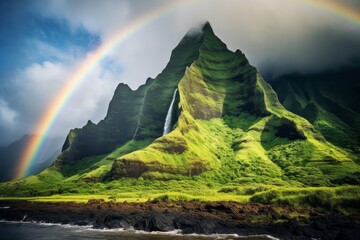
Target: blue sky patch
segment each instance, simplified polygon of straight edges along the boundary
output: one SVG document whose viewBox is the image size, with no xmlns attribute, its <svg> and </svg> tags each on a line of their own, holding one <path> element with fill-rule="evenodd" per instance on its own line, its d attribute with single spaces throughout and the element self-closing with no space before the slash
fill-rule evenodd
<svg viewBox="0 0 360 240">
<path fill-rule="evenodd" d="M 93 49 L 99 46 L 101 40 L 99 36 L 89 32 L 84 28 L 71 28 L 68 22 L 65 20 L 50 18 L 46 18 L 40 15 L 34 13 L 20 3 L 0 3 L 0 13 L 1 17 L 0 26 L 0 77 L 3 78 L 10 73 L 20 68 L 23 68 L 35 62 L 40 63 L 47 61 L 62 61 L 61 56 L 69 52 L 75 56 L 80 56 Z M 42 50 L 41 46 L 48 46 L 41 51 L 36 50 Z"/>
</svg>

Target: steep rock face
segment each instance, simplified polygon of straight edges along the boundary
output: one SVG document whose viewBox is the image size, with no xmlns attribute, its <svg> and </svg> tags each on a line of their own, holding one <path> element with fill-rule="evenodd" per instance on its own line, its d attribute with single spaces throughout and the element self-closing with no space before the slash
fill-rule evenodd
<svg viewBox="0 0 360 240">
<path fill-rule="evenodd" d="M 344 169 L 341 178 L 348 174 L 354 174 L 359 171 L 358 166 L 351 161 L 348 154 L 327 142 L 323 137 L 308 121 L 286 110 L 279 101 L 276 94 L 269 84 L 264 81 L 259 73 L 239 50 L 232 52 L 228 50 L 226 46 L 213 32 L 209 24 L 205 24 L 199 39 L 202 39 L 198 52 L 197 57 L 187 69 L 177 86 L 179 90 L 179 103 L 178 107 L 180 115 L 173 131 L 166 135 L 157 139 L 147 147 L 120 157 L 114 162 L 110 174 L 112 178 L 131 177 L 148 177 L 161 174 L 179 174 L 187 176 L 197 175 L 212 170 L 224 174 L 231 172 L 232 177 L 244 177 L 254 174 L 265 177 L 283 177 L 296 171 L 305 171 L 304 167 L 316 169 L 323 181 L 329 181 L 326 175 L 330 175 L 331 181 L 339 181 L 338 176 L 334 172 L 334 165 Z M 137 167 L 141 165 L 141 171 L 134 171 Z M 299 168 L 293 169 L 294 165 Z"/>
<path fill-rule="evenodd" d="M 165 68 L 155 79 L 153 84 L 149 88 L 144 98 L 144 102 L 139 120 L 138 121 L 138 128 L 135 134 L 135 139 L 138 140 L 149 138 L 153 139 L 162 136 L 164 124 L 168 109 L 170 105 L 174 91 L 185 72 L 185 70 L 198 56 L 199 48 L 203 40 L 202 35 L 196 36 L 186 35 L 172 52 L 170 60 Z"/>
<path fill-rule="evenodd" d="M 355 78 L 360 75 L 360 67 L 339 70 L 334 72 L 327 72 L 309 75 L 287 75 L 274 80 L 271 84 L 278 95 L 279 99 L 286 108 L 291 111 L 306 118 L 318 130 L 322 133 L 327 140 L 336 145 L 351 150 L 360 160 L 360 106 L 359 108 L 360 97 L 359 93 L 360 89 L 359 79 Z"/>
<path fill-rule="evenodd" d="M 132 91 L 126 84 L 119 84 L 109 105 L 109 109 L 105 118 L 97 124 L 95 124 L 90 121 L 81 129 L 74 129 L 70 131 L 65 142 L 62 150 L 62 154 L 58 157 L 56 164 L 69 164 L 84 157 L 108 153 L 118 146 L 132 139 L 133 136 L 137 127 L 137 123 L 143 102 L 143 99 L 148 87 L 152 84 L 153 79 L 149 79 L 146 83 L 138 88 L 136 91 Z"/>
</svg>

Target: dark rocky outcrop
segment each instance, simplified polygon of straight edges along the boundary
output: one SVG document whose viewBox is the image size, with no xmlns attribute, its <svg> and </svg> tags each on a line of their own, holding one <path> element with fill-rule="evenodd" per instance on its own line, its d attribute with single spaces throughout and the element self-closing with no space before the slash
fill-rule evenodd
<svg viewBox="0 0 360 240">
<path fill-rule="evenodd" d="M 179 229 L 185 234 L 197 233 L 202 234 L 213 234 L 217 233 L 228 234 L 237 234 L 242 236 L 251 235 L 266 234 L 283 239 L 359 239 L 360 233 L 359 216 L 345 216 L 337 214 L 322 214 L 310 209 L 295 208 L 290 206 L 280 206 L 252 203 L 241 204 L 237 203 L 219 202 L 208 203 L 198 202 L 119 203 L 95 201 L 87 204 L 65 203 L 40 203 L 20 201 L 18 202 L 0 202 L 1 206 L 11 206 L 7 209 L 0 209 L 1 218 L 6 220 L 48 222 L 81 225 L 93 225 L 94 228 L 109 229 L 117 228 L 132 229 L 147 231 L 160 231 L 164 232 Z M 307 214 L 309 218 L 300 217 Z M 292 212 L 293 218 L 289 217 Z M 256 223 L 252 222 L 256 219 Z"/>
</svg>

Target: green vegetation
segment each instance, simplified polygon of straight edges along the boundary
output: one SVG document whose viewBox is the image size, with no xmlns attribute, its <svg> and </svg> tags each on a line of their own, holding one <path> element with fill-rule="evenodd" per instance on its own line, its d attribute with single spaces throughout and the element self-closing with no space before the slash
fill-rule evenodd
<svg viewBox="0 0 360 240">
<path fill-rule="evenodd" d="M 359 211 L 360 199 L 360 186 L 343 186 L 341 187 L 335 187 L 331 188 L 327 187 L 311 188 L 282 188 L 274 189 L 264 192 L 256 194 L 250 198 L 250 201 L 255 202 L 264 202 L 271 203 L 292 205 L 297 206 L 309 206 L 313 207 L 322 208 L 326 210 L 336 210 L 342 212 L 347 213 L 347 211 Z"/>
<path fill-rule="evenodd" d="M 286 110 L 279 101 L 276 94 L 240 51 L 232 52 L 213 33 L 210 25 L 206 24 L 200 36 L 186 36 L 174 51 L 167 67 L 155 80 L 151 80 L 135 93 L 125 87 L 119 87 L 110 105 L 107 117 L 97 125 L 89 123 L 81 130 L 70 131 L 64 152 L 54 166 L 37 175 L 2 184 L 0 188 L 0 196 L 30 197 L 35 201 L 87 201 L 91 199 L 103 199 L 107 201 L 163 201 L 182 200 L 205 201 L 251 201 L 298 205 L 302 204 L 317 207 L 346 211 L 358 206 L 360 187 L 360 166 L 352 160 L 355 152 L 327 140 L 309 121 Z M 166 113 L 175 88 L 178 88 L 177 108 L 174 112 L 176 123 L 169 134 L 161 136 Z M 97 154 L 85 150 L 92 144 L 98 144 L 109 136 L 125 137 L 116 144 L 108 144 Z M 119 98 L 124 90 L 132 103 L 128 107 L 125 98 Z M 112 128 L 115 120 L 124 125 Z M 127 121 L 132 123 L 122 136 Z M 95 138 L 90 145 L 84 143 Z M 125 104 L 126 113 L 121 110 Z M 137 109 L 130 112 L 130 106 Z M 134 101 L 132 95 L 138 95 Z"/>
<path fill-rule="evenodd" d="M 298 75 L 287 75 L 274 80 L 271 83 L 277 93 L 282 104 L 289 110 L 307 119 L 327 140 L 335 145 L 345 149 L 353 154 L 352 159 L 356 161 L 360 160 L 360 111 L 359 104 L 360 100 L 359 93 L 360 88 L 356 76 L 360 74 L 360 68 L 355 66 L 350 68 L 343 68 L 336 71 L 323 72 L 318 74 Z"/>
</svg>

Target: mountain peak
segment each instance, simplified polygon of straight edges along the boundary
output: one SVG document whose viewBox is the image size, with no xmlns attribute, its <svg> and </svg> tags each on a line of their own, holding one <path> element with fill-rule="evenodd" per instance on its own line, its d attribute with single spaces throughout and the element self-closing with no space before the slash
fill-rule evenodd
<svg viewBox="0 0 360 240">
<path fill-rule="evenodd" d="M 214 33 L 214 32 L 209 22 L 207 20 L 202 27 L 202 31 L 205 33 L 215 34 Z"/>
<path fill-rule="evenodd" d="M 184 38 L 192 37 L 190 38 L 197 37 L 202 37 L 206 34 L 211 35 L 215 35 L 215 34 L 212 28 L 210 23 L 207 21 L 205 22 L 200 24 L 190 29 L 187 33 Z"/>
</svg>

